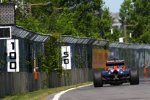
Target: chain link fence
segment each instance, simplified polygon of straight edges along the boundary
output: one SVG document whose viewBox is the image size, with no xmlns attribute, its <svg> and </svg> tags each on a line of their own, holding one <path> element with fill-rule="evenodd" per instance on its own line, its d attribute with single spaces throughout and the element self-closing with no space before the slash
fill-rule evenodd
<svg viewBox="0 0 150 100">
<path fill-rule="evenodd" d="M 70 46 L 71 48 L 71 67 L 74 68 L 93 68 L 93 62 L 95 62 L 95 60 L 99 60 L 98 61 L 102 60 L 102 58 L 94 57 L 93 57 L 94 55 L 92 54 L 98 55 L 99 55 L 99 54 L 98 50 L 103 51 L 105 52 L 101 52 L 101 54 L 105 54 L 108 48 L 108 41 L 104 40 L 98 40 L 93 38 L 81 37 L 77 37 L 65 35 L 63 35 L 60 39 L 59 41 L 61 42 L 61 46 Z M 97 52 L 96 49 L 94 52 L 94 48 L 95 49 L 97 48 Z M 101 66 L 100 64 L 99 68 Z"/>
<path fill-rule="evenodd" d="M 11 27 L 12 31 L 12 39 L 18 39 L 19 41 L 19 58 L 20 72 L 33 72 L 34 54 L 36 58 L 39 58 L 40 55 L 44 55 L 44 41 L 45 41 L 51 36 L 47 35 L 43 35 L 27 30 L 17 26 L 13 26 Z M 6 51 L 7 46 L 6 41 L 8 40 L 3 39 L 1 40 L 0 41 L 1 46 L 0 51 L 0 72 L 7 72 L 7 49 Z M 39 66 L 38 59 L 35 60 L 37 60 L 36 63 L 38 69 Z"/>
<path fill-rule="evenodd" d="M 135 68 L 140 70 L 140 76 L 144 77 L 143 76 L 143 70 L 145 66 L 147 70 L 147 77 L 149 77 L 150 75 L 150 45 L 148 44 L 132 44 L 116 43 L 111 43 L 109 46 L 109 58 L 115 57 L 116 58 L 125 60 L 126 62 L 127 67 L 131 68 Z"/>
<path fill-rule="evenodd" d="M 15 20 L 15 4 L 11 3 L 0 3 L 0 25 L 6 25 L 4 26 L 9 25 L 14 25 L 16 23 Z"/>
</svg>

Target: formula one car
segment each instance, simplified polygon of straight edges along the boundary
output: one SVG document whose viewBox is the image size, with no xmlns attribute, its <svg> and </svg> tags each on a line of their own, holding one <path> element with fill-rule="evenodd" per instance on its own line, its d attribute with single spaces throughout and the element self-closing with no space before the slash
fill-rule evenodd
<svg viewBox="0 0 150 100">
<path fill-rule="evenodd" d="M 105 69 L 101 71 L 98 69 L 94 69 L 93 72 L 93 81 L 94 87 L 102 87 L 104 83 L 105 84 L 118 85 L 122 85 L 120 84 L 130 82 L 131 85 L 138 85 L 139 83 L 139 74 L 138 70 L 134 69 L 132 69 L 126 68 L 125 61 L 123 60 L 109 60 L 111 61 L 107 61 L 106 66 L 106 68 Z"/>
</svg>

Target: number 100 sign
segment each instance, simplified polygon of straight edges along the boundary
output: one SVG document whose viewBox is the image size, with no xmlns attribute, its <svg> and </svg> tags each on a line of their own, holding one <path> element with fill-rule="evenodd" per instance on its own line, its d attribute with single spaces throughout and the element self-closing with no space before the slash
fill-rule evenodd
<svg viewBox="0 0 150 100">
<path fill-rule="evenodd" d="M 17 39 L 8 39 L 7 42 L 7 72 L 19 72 L 19 44 Z"/>
<path fill-rule="evenodd" d="M 61 46 L 61 51 L 62 63 L 62 67 L 65 69 L 71 69 L 71 59 L 70 46 Z"/>
</svg>

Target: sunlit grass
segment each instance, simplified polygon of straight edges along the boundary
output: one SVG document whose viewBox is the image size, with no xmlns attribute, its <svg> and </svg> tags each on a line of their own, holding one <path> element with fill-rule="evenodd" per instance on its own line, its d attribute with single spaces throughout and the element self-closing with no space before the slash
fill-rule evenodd
<svg viewBox="0 0 150 100">
<path fill-rule="evenodd" d="M 88 83 L 81 83 L 73 85 L 60 87 L 54 88 L 48 88 L 36 91 L 31 92 L 23 93 L 13 96 L 7 96 L 3 98 L 0 99 L 3 100 L 44 100 L 46 99 L 44 98 L 50 94 L 56 93 L 60 91 L 75 87 L 83 85 L 91 84 L 91 82 L 86 82 Z"/>
</svg>

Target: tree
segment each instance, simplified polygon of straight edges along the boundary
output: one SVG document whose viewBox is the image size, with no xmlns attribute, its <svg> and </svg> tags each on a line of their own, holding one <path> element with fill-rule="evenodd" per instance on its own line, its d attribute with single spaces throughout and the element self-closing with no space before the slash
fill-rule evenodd
<svg viewBox="0 0 150 100">
<path fill-rule="evenodd" d="M 145 41 L 146 38 L 144 39 L 143 37 L 147 37 L 143 35 L 145 34 L 146 36 L 145 32 L 148 32 L 146 28 L 149 26 L 150 21 L 149 17 L 150 19 L 149 15 L 150 17 L 149 13 L 150 15 L 150 4 L 149 0 L 125 0 L 121 6 L 120 13 L 120 14 L 122 25 L 133 25 L 132 29 L 130 26 L 131 30 L 133 30 L 133 39 L 137 42 L 141 42 Z"/>
<path fill-rule="evenodd" d="M 81 37 L 85 37 L 104 38 L 111 39 L 110 36 L 111 18 L 109 14 L 109 10 L 106 8 L 104 6 L 103 0 L 31 0 L 25 0 L 25 5 L 32 4 L 36 4 L 40 3 L 51 2 L 47 5 L 35 6 L 30 6 L 32 7 L 31 14 L 27 11 L 23 11 L 26 12 L 27 13 L 23 13 L 22 9 L 20 12 L 20 8 L 18 8 L 17 15 L 17 25 L 22 26 L 26 28 L 36 32 L 40 32 L 50 34 L 54 35 L 52 36 L 59 35 L 72 35 Z M 45 53 L 45 58 L 41 57 L 39 58 L 42 59 L 41 64 L 43 64 L 44 68 L 43 70 L 47 72 L 51 72 L 52 70 L 56 70 L 60 71 L 61 69 L 59 60 L 60 54 L 59 56 L 60 50 L 56 46 L 58 37 L 56 38 L 52 38 L 48 41 L 47 41 L 45 45 L 46 50 L 45 48 L 46 55 Z M 45 59 L 45 61 L 42 60 Z"/>
<path fill-rule="evenodd" d="M 108 9 L 104 8 L 104 4 L 102 0 L 73 0 L 75 1 L 69 0 L 51 0 L 49 5 L 41 6 L 32 6 L 32 16 L 22 16 L 22 19 L 24 19 L 27 21 L 23 21 L 19 18 L 17 22 L 18 25 L 22 25 L 26 27 L 27 28 L 32 28 L 32 30 L 37 30 L 36 28 L 40 29 L 38 30 L 44 29 L 46 33 L 50 33 L 53 34 L 57 33 L 69 35 L 84 36 L 88 37 L 105 38 L 105 33 L 107 34 L 109 28 L 111 23 L 110 17 Z M 29 0 L 25 2 L 29 3 L 34 4 L 34 3 L 49 2 L 49 0 L 45 1 L 46 0 L 37 0 L 30 2 Z M 29 21 L 33 22 L 29 24 L 35 24 L 33 23 L 35 22 L 39 22 L 39 26 L 37 23 L 37 27 L 29 27 L 33 25 L 26 24 L 22 24 L 27 22 Z M 34 21 L 30 21 L 32 20 L 34 20 Z"/>
<path fill-rule="evenodd" d="M 140 37 L 140 41 L 143 43 L 150 43 L 150 23 L 147 25 L 146 25 L 143 33 Z"/>
<path fill-rule="evenodd" d="M 100 32 L 103 38 L 110 40 L 111 38 L 111 34 L 110 33 L 112 24 L 112 20 L 110 16 L 110 14 L 108 8 L 104 8 L 102 12 L 103 12 L 101 17 L 100 26 Z"/>
<path fill-rule="evenodd" d="M 47 33 L 49 31 L 45 30 L 47 29 L 43 27 L 39 20 L 38 21 L 35 17 L 31 16 L 27 16 L 29 17 L 20 18 L 16 19 L 18 20 L 16 21 L 19 26 L 22 26 L 26 28 L 35 32 Z"/>
</svg>

